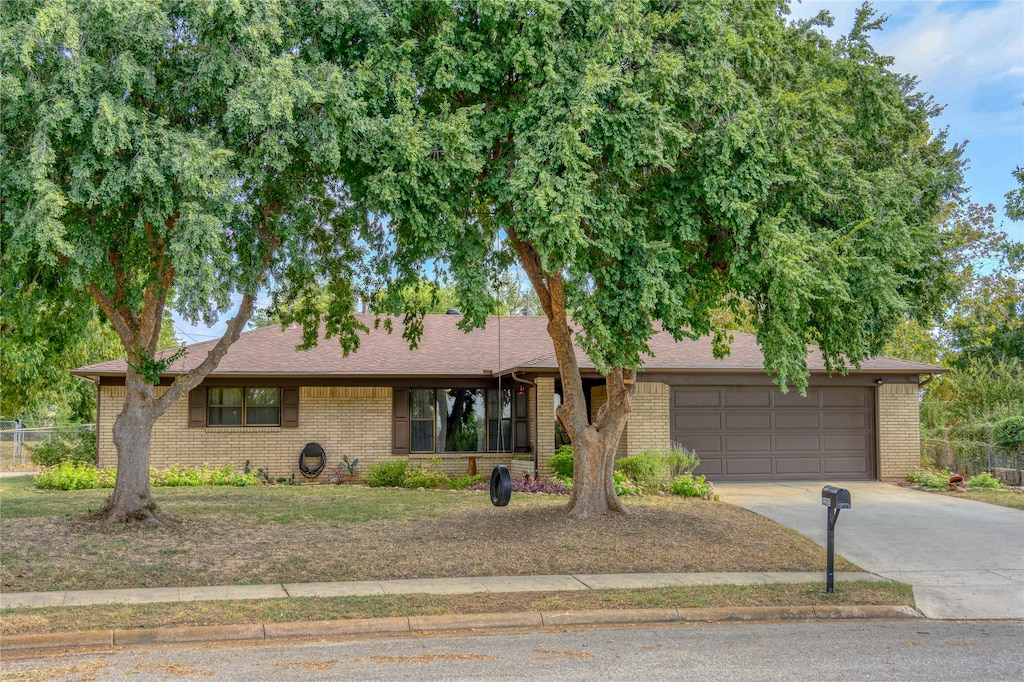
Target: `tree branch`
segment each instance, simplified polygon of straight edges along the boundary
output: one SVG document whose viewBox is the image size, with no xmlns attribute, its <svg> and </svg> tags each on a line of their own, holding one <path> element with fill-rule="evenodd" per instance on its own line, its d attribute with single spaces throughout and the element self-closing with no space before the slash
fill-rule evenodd
<svg viewBox="0 0 1024 682">
<path fill-rule="evenodd" d="M 185 374 L 177 376 L 169 388 L 157 401 L 157 416 L 161 415 L 183 395 L 200 385 L 209 373 L 215 370 L 221 360 L 243 331 L 252 313 L 257 294 L 247 294 L 243 296 L 238 312 L 227 324 L 227 329 L 213 348 L 209 350 L 203 361 Z M 267 271 L 270 261 L 280 245 L 280 240 L 274 237 L 268 250 L 263 259 L 261 273 L 256 282 L 262 280 Z"/>
</svg>

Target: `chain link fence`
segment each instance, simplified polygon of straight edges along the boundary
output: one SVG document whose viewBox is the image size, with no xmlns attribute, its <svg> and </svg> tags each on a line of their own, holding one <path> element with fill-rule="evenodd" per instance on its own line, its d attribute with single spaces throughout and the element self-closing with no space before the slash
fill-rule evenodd
<svg viewBox="0 0 1024 682">
<path fill-rule="evenodd" d="M 1005 485 L 1020 486 L 1024 477 L 1022 470 L 1022 457 L 1020 451 L 1016 449 L 1005 448 L 982 442 L 940 439 L 936 438 L 922 438 L 922 463 L 925 467 L 933 469 L 948 469 L 967 478 L 987 471 L 997 478 Z"/>
<path fill-rule="evenodd" d="M 26 422 L 18 420 L 0 420 L 0 471 L 5 471 L 34 468 L 31 458 L 32 449 L 55 438 L 73 439 L 84 431 L 95 432 L 95 424 L 57 426 L 50 424 Z"/>
</svg>

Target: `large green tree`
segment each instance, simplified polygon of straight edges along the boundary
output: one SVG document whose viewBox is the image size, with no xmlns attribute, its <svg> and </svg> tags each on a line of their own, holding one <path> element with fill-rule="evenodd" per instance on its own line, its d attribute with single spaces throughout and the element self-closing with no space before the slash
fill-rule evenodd
<svg viewBox="0 0 1024 682">
<path fill-rule="evenodd" d="M 126 399 L 112 431 L 118 454 L 118 478 L 108 506 L 110 520 L 153 519 L 148 471 L 151 429 L 156 419 L 214 369 L 247 323 L 255 296 L 269 274 L 300 270 L 314 251 L 309 238 L 318 231 L 332 231 L 332 250 L 315 254 L 344 264 L 351 244 L 345 226 L 330 221 L 338 197 L 336 176 L 343 154 L 352 105 L 346 68 L 371 41 L 351 27 L 369 25 L 374 12 L 358 3 L 312 3 L 281 0 L 209 0 L 160 2 L 153 0 L 38 2 L 5 1 L 0 18 L 0 158 L 2 203 L 0 284 L 7 314 L 36 315 L 44 305 L 54 316 L 51 322 L 82 330 L 97 305 L 112 325 L 127 357 Z M 231 292 L 243 293 L 240 307 L 213 348 L 161 391 L 155 387 L 169 360 L 157 352 L 165 309 L 171 304 L 189 318 L 211 320 L 227 310 Z M 335 291 L 343 293 L 346 270 L 336 266 Z"/>
<path fill-rule="evenodd" d="M 515 260 L 525 269 L 547 317 L 565 394 L 557 413 L 575 446 L 576 464 L 569 512 L 577 517 L 624 509 L 613 492 L 614 455 L 629 414 L 633 387 L 653 334 L 661 327 L 677 338 L 712 333 L 725 340 L 714 313 L 735 300 L 748 300 L 767 368 L 782 387 L 807 385 L 806 345 L 818 344 L 830 369 L 840 371 L 877 352 L 896 321 L 934 308 L 946 278 L 938 224 L 942 208 L 961 183 L 960 149 L 928 126 L 938 108 L 870 45 L 869 34 L 881 25 L 865 5 L 848 36 L 832 43 L 812 22 L 787 25 L 785 4 L 761 0 L 570 2 L 540 0 L 526 3 L 388 3 L 389 40 L 366 58 L 395 113 L 381 112 L 382 126 L 405 135 L 369 138 L 361 151 L 369 171 L 351 184 L 352 211 L 385 216 L 376 232 L 382 272 L 408 279 L 442 262 L 453 280 L 466 327 L 483 324 L 490 302 L 482 293 L 495 272 Z M 607 404 L 589 419 L 574 345 L 583 348 L 608 381 Z"/>
</svg>

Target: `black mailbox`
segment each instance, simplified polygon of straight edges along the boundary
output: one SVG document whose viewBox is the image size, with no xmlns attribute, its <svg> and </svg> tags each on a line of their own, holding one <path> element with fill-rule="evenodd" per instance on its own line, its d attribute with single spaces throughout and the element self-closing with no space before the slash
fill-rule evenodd
<svg viewBox="0 0 1024 682">
<path fill-rule="evenodd" d="M 845 489 L 830 485 L 825 485 L 822 490 L 822 505 L 836 510 L 851 508 L 851 500 L 849 491 Z"/>
<path fill-rule="evenodd" d="M 821 495 L 822 505 L 826 507 L 827 519 L 827 554 L 826 593 L 834 593 L 834 531 L 840 509 L 851 509 L 851 498 L 848 490 L 831 485 L 825 485 L 822 490 Z"/>
</svg>

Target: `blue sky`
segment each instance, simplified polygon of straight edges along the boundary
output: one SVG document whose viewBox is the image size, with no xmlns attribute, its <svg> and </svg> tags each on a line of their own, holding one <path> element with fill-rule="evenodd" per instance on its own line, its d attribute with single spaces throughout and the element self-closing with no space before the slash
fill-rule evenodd
<svg viewBox="0 0 1024 682">
<path fill-rule="evenodd" d="M 872 39 L 877 50 L 894 58 L 893 70 L 918 76 L 920 90 L 928 93 L 947 108 L 932 124 L 937 128 L 948 128 L 951 141 L 968 141 L 966 155 L 970 160 L 965 179 L 973 202 L 996 205 L 1003 229 L 1016 241 L 1024 241 L 1024 223 L 1006 221 L 1003 210 L 1005 193 L 1016 185 L 1011 173 L 1017 165 L 1024 165 L 1024 0 L 961 0 L 949 2 L 930 0 L 876 0 L 872 4 L 879 13 L 889 16 L 883 30 Z M 836 20 L 830 38 L 848 32 L 862 0 L 791 0 L 791 17 L 807 18 L 826 8 Z"/>
<path fill-rule="evenodd" d="M 919 89 L 932 95 L 946 110 L 932 123 L 937 129 L 948 128 L 951 142 L 968 141 L 966 155 L 970 160 L 965 179 L 973 202 L 996 205 L 1003 229 L 1016 241 L 1024 241 L 1024 223 L 1006 221 L 1003 210 L 1005 193 L 1016 185 L 1010 173 L 1017 165 L 1024 165 L 1024 0 L 959 0 L 948 2 L 933 0 L 876 0 L 873 4 L 879 13 L 890 16 L 883 29 L 873 39 L 877 51 L 895 58 L 893 70 L 916 75 L 920 79 Z M 834 38 L 848 31 L 861 0 L 791 0 L 791 18 L 809 18 L 825 8 L 835 17 L 835 26 L 827 33 Z M 179 337 L 190 343 L 217 337 L 226 329 L 223 321 L 211 328 L 190 324 L 174 316 Z"/>
</svg>

